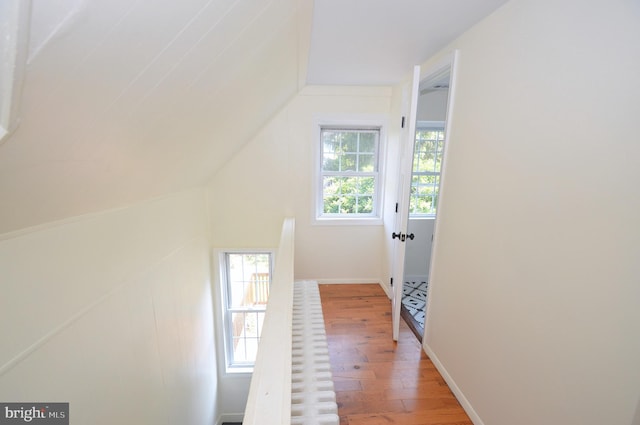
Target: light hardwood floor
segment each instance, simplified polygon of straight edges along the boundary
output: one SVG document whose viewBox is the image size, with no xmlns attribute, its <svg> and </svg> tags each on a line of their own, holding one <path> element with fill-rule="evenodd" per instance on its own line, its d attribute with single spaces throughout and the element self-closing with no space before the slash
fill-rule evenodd
<svg viewBox="0 0 640 425">
<path fill-rule="evenodd" d="M 392 424 L 415 425 L 473 425 L 430 360 L 425 354 L 416 338 L 402 320 L 398 343 L 393 342 L 392 338 L 390 301 L 378 284 L 363 284 L 351 285 L 329 284 L 319 285 L 341 425 L 385 425 Z"/>
</svg>

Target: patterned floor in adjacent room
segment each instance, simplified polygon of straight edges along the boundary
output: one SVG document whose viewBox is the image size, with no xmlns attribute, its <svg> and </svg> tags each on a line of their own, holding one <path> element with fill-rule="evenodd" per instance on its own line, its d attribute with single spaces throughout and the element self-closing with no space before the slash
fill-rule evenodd
<svg viewBox="0 0 640 425">
<path fill-rule="evenodd" d="M 424 280 L 410 280 L 404 282 L 402 303 L 407 310 L 414 318 L 422 328 L 424 328 L 425 312 L 426 308 L 428 283 Z"/>
</svg>

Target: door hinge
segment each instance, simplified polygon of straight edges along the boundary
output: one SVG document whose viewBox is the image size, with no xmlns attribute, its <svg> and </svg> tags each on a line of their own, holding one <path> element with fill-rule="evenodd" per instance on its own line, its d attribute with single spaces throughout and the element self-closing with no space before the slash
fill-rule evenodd
<svg viewBox="0 0 640 425">
<path fill-rule="evenodd" d="M 393 286 L 393 277 L 391 277 L 390 280 L 390 286 Z"/>
<path fill-rule="evenodd" d="M 401 123 L 401 128 L 404 128 L 405 126 L 405 116 L 402 116 Z"/>
<path fill-rule="evenodd" d="M 397 202 L 395 205 L 395 213 L 398 213 L 399 204 Z"/>
</svg>

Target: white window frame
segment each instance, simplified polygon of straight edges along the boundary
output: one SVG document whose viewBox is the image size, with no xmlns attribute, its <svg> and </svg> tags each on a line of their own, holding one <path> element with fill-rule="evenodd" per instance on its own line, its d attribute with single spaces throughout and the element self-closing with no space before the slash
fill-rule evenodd
<svg viewBox="0 0 640 425">
<path fill-rule="evenodd" d="M 382 225 L 383 209 L 383 193 L 385 162 L 387 117 L 377 116 L 343 116 L 345 117 L 315 118 L 313 136 L 314 140 L 313 159 L 313 168 L 314 174 L 312 180 L 313 205 L 312 210 L 312 224 L 319 225 Z M 325 214 L 323 210 L 323 198 L 322 145 L 321 133 L 323 129 L 350 130 L 378 130 L 377 163 L 378 169 L 375 178 L 373 213 L 369 214 Z"/>
<path fill-rule="evenodd" d="M 411 186 L 413 189 L 413 176 L 418 175 L 437 175 L 441 180 L 442 172 L 442 164 L 444 155 L 444 151 L 446 142 L 445 125 L 445 121 L 419 121 L 416 126 L 416 132 L 423 130 L 434 130 L 443 132 L 444 135 L 443 140 L 443 146 L 441 156 L 441 167 L 440 172 L 417 173 L 413 171 L 415 157 L 416 141 L 414 136 L 414 152 L 412 160 Z M 410 208 L 408 217 L 420 219 L 434 219 L 437 213 L 437 206 L 436 208 L 436 213 L 431 214 L 427 213 L 414 213 Z M 439 197 L 439 190 L 440 184 L 438 184 L 438 189 L 437 193 Z"/>
<path fill-rule="evenodd" d="M 253 372 L 254 363 L 246 362 L 235 362 L 234 357 L 233 348 L 232 313 L 239 310 L 229 308 L 229 302 L 230 298 L 227 259 L 227 254 L 239 254 L 243 255 L 258 254 L 270 254 L 270 277 L 272 283 L 273 275 L 273 267 L 275 263 L 275 249 L 242 249 L 223 249 L 217 250 L 217 267 L 219 271 L 219 280 L 218 291 L 220 310 L 221 312 L 220 317 L 222 324 L 219 330 L 224 348 L 224 363 L 225 367 L 224 371 L 228 374 L 248 374 Z M 256 309 L 253 311 L 266 311 L 266 304 L 264 309 Z"/>
</svg>

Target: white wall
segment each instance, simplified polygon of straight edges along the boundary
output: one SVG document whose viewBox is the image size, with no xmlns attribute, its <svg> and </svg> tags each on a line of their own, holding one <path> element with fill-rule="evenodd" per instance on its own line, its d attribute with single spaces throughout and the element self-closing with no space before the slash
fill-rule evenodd
<svg viewBox="0 0 640 425">
<path fill-rule="evenodd" d="M 208 187 L 212 202 L 210 207 L 212 236 L 215 247 L 277 247 L 282 221 L 285 216 L 296 217 L 295 279 L 312 279 L 347 282 L 356 281 L 379 282 L 382 276 L 384 251 L 383 240 L 383 225 L 367 226 L 341 226 L 311 225 L 313 207 L 312 194 L 314 131 L 314 119 L 321 116 L 389 116 L 392 90 L 390 88 L 346 87 L 308 87 L 303 90 L 253 138 L 241 152 L 213 177 Z"/>
<path fill-rule="evenodd" d="M 404 273 L 405 277 L 415 276 L 416 277 L 428 277 L 432 247 L 432 236 L 434 232 L 435 219 L 431 218 L 409 218 L 407 232 L 407 234 L 414 234 L 414 240 L 407 239 L 406 243 L 405 262 L 405 266 Z"/>
<path fill-rule="evenodd" d="M 439 91 L 429 92 L 419 96 L 418 98 L 417 121 L 445 121 L 446 117 L 448 94 L 448 90 L 437 90 Z"/>
<path fill-rule="evenodd" d="M 640 228 L 638 224 L 640 167 L 640 101 L 640 4 L 630 1 L 514 0 L 459 38 L 451 47 L 459 49 L 460 57 L 446 177 L 443 187 L 432 275 L 433 279 L 425 345 L 475 411 L 476 423 L 495 425 L 573 424 L 578 425 L 624 425 L 639 424 L 640 360 Z"/>
<path fill-rule="evenodd" d="M 111 424 L 158 423 L 212 425 L 218 417 L 216 359 L 213 335 L 213 321 L 209 273 L 209 251 L 204 198 L 204 190 L 186 192 L 120 209 L 74 219 L 0 237 L 0 279 L 2 290 L 0 301 L 0 399 L 4 401 L 70 401 L 71 423 Z"/>
</svg>

